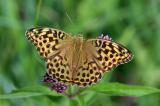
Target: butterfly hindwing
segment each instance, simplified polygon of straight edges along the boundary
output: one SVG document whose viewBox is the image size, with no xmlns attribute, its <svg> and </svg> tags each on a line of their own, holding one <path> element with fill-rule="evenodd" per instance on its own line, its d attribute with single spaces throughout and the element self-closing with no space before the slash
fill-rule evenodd
<svg viewBox="0 0 160 106">
<path fill-rule="evenodd" d="M 62 82 L 68 84 L 71 82 L 72 73 L 71 72 L 68 65 L 68 61 L 64 59 L 63 55 L 58 54 L 58 56 L 57 54 L 54 58 L 50 58 L 46 60 L 47 67 L 47 71 L 48 75 L 52 76 L 52 78 L 57 80 L 58 82 Z"/>
<path fill-rule="evenodd" d="M 95 83 L 99 80 L 101 79 L 102 75 L 102 70 L 100 70 L 96 63 L 92 61 L 93 62 L 89 62 L 82 64 L 84 65 L 80 67 L 77 71 L 76 76 L 73 81 L 74 81 L 74 83 L 80 87 L 85 87 Z"/>
</svg>

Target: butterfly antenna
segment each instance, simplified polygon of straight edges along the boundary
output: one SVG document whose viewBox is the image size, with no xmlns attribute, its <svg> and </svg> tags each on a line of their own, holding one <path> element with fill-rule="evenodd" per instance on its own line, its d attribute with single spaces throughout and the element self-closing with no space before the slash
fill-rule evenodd
<svg viewBox="0 0 160 106">
<path fill-rule="evenodd" d="M 74 23 L 68 13 L 66 11 L 66 14 L 70 22 L 74 25 Z"/>
<path fill-rule="evenodd" d="M 67 16 L 70 22 L 70 24 L 71 22 L 73 26 L 76 26 L 74 22 L 72 20 L 68 13 L 66 11 L 66 16 Z M 79 37 L 83 37 L 83 33 L 81 31 L 78 35 Z"/>
</svg>

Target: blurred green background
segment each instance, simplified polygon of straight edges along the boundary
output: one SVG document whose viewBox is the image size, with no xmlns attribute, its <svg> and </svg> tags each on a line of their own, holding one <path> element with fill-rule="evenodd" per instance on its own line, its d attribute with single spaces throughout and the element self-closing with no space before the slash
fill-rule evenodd
<svg viewBox="0 0 160 106">
<path fill-rule="evenodd" d="M 110 82 L 118 82 L 131 85 L 143 85 L 158 88 L 160 88 L 160 0 L 0 0 L 0 94 L 10 93 L 12 90 L 28 86 L 38 85 L 42 85 L 41 81 L 45 72 L 45 66 L 43 61 L 38 54 L 35 48 L 29 43 L 25 37 L 25 31 L 29 28 L 37 26 L 50 27 L 60 29 L 68 33 L 77 34 L 83 34 L 86 38 L 96 37 L 102 34 L 108 34 L 116 41 L 124 45 L 133 52 L 134 58 L 131 62 L 120 66 L 113 71 L 106 74 L 101 82 L 105 83 Z M 154 94 L 136 98 L 132 97 L 106 96 L 108 95 L 87 92 L 85 96 L 87 99 L 84 98 L 87 106 L 136 106 L 160 106 L 160 94 Z M 69 99 L 66 97 L 36 96 L 38 97 L 34 97 L 19 99 L 8 99 L 0 100 L 0 106 L 57 106 L 55 105 L 61 106 L 78 105 L 77 101 L 73 101 L 73 103 L 69 103 Z"/>
</svg>

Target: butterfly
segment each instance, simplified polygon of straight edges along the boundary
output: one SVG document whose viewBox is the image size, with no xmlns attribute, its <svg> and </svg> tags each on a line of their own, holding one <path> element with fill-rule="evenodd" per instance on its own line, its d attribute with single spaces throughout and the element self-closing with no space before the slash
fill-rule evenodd
<svg viewBox="0 0 160 106">
<path fill-rule="evenodd" d="M 126 48 L 120 44 L 115 42 L 110 39 L 104 39 L 109 37 L 107 35 L 107 37 L 103 35 L 99 38 L 85 40 L 82 36 L 76 36 L 74 37 L 67 33 L 58 29 L 37 27 L 38 28 L 35 28 L 27 29 L 26 36 L 30 42 L 34 45 L 41 56 L 44 60 L 46 64 L 47 72 L 48 75 L 55 79 L 59 82 L 62 82 L 68 85 L 70 84 L 74 85 L 78 85 L 80 87 L 85 87 L 89 85 L 94 84 L 99 80 L 101 79 L 104 73 L 121 64 L 127 63 L 129 61 L 133 58 L 133 54 Z"/>
</svg>

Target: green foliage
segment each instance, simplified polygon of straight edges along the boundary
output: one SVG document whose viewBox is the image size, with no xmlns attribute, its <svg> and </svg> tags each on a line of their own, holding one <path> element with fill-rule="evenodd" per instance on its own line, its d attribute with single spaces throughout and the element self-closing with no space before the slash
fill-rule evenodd
<svg viewBox="0 0 160 106">
<path fill-rule="evenodd" d="M 34 105 L 43 106 L 78 106 L 76 105 L 85 106 L 107 106 L 105 105 L 114 106 L 134 105 L 141 106 L 160 106 L 160 96 L 159 92 L 160 82 L 159 78 L 160 74 L 160 48 L 159 50 L 160 42 L 160 30 L 159 0 L 100 0 L 102 1 L 94 0 L 1 0 L 0 5 L 0 72 L 0 106 L 36 106 Z M 117 68 L 113 71 L 106 73 L 100 83 L 84 89 L 82 89 L 75 95 L 64 94 L 65 96 L 52 91 L 40 83 L 45 72 L 45 66 L 43 61 L 37 53 L 33 46 L 29 43 L 25 37 L 25 31 L 30 28 L 35 26 L 42 26 L 51 27 L 63 30 L 68 33 L 72 33 L 74 35 L 81 33 L 87 38 L 96 37 L 102 34 L 108 34 L 112 36 L 113 40 L 124 45 L 132 51 L 134 55 L 134 59 L 130 62 Z M 77 91 L 76 87 L 71 88 L 68 92 L 72 92 L 73 94 Z M 107 83 L 109 82 L 121 82 L 119 83 Z"/>
<path fill-rule="evenodd" d="M 83 91 L 80 92 L 87 95 L 88 91 L 92 91 L 96 93 L 101 93 L 106 94 L 110 96 L 134 96 L 136 97 L 143 96 L 155 93 L 160 93 L 160 90 L 155 88 L 150 87 L 127 85 L 122 84 L 118 83 L 109 83 L 105 84 L 98 84 L 96 85 L 83 90 Z M 52 96 L 63 96 L 62 94 L 58 94 L 58 93 L 52 91 L 46 87 L 42 86 L 30 86 L 32 87 L 27 87 L 15 90 L 14 90 L 10 93 L 2 95 L 0 95 L 0 99 L 8 99 L 23 98 L 35 96 L 47 95 Z M 81 101 L 84 101 L 82 96 L 80 96 L 77 94 L 79 100 L 80 100 L 81 105 L 85 103 L 81 103 Z"/>
<path fill-rule="evenodd" d="M 134 96 L 136 97 L 148 95 L 154 93 L 160 93 L 160 90 L 155 88 L 147 87 L 143 86 L 127 85 L 122 84 L 118 83 L 109 83 L 107 84 L 99 84 L 89 88 L 88 90 L 91 91 L 89 90 L 93 91 L 109 95 L 114 96 Z"/>
<path fill-rule="evenodd" d="M 35 96 L 47 95 L 54 96 L 60 96 L 60 94 L 56 94 L 58 93 L 52 91 L 49 89 L 47 88 L 49 87 L 39 86 L 33 86 L 29 87 L 26 87 L 21 89 L 15 90 L 14 89 L 11 93 L 5 94 L 0 96 L 0 99 L 8 99 L 23 98 Z"/>
</svg>

